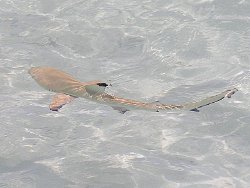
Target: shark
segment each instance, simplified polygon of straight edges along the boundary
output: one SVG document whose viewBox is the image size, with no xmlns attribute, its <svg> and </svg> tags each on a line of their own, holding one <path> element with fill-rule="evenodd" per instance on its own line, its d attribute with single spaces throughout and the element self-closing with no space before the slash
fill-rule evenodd
<svg viewBox="0 0 250 188">
<path fill-rule="evenodd" d="M 163 111 L 178 110 L 182 110 L 199 111 L 198 109 L 204 106 L 206 106 L 219 101 L 225 98 L 225 97 L 230 98 L 238 90 L 234 88 L 226 90 L 220 93 L 206 98 L 199 101 L 186 103 L 182 104 L 163 104 L 157 101 L 149 103 L 125 98 L 112 95 L 106 92 L 105 90 L 109 85 L 106 83 L 98 80 L 87 82 L 82 82 L 78 80 L 69 74 L 51 67 L 41 66 L 39 67 L 34 67 L 30 68 L 28 72 L 31 76 L 39 85 L 45 89 L 56 93 L 53 98 L 49 106 L 50 110 L 57 111 L 65 105 L 71 102 L 76 98 L 84 98 L 99 103 L 108 105 L 123 114 L 128 111 L 133 110 L 144 110 L 158 112 Z"/>
</svg>

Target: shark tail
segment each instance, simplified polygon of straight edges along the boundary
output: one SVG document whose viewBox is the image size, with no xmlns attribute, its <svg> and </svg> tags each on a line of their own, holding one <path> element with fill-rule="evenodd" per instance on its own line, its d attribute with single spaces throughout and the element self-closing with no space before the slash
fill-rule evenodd
<svg viewBox="0 0 250 188">
<path fill-rule="evenodd" d="M 232 88 L 234 89 L 230 89 L 220 93 L 220 94 L 215 95 L 204 99 L 197 102 L 195 102 L 187 103 L 183 105 L 183 109 L 188 110 L 194 111 L 198 111 L 198 108 L 202 108 L 200 107 L 206 106 L 219 101 L 226 97 L 228 98 L 232 98 L 231 97 L 234 93 L 238 91 L 236 88 Z"/>
</svg>

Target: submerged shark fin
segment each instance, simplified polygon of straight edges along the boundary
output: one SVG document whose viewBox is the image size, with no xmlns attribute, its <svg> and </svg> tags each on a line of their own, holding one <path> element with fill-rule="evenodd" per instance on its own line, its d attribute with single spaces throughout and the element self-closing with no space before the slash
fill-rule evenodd
<svg viewBox="0 0 250 188">
<path fill-rule="evenodd" d="M 90 85 L 86 85 L 85 88 L 87 93 L 92 96 L 95 95 L 100 95 L 104 93 L 105 92 L 105 88 L 109 85 L 108 84 L 99 82 L 99 83 L 94 84 Z"/>
<path fill-rule="evenodd" d="M 60 93 L 59 93 L 55 95 L 54 96 L 49 106 L 50 110 L 54 111 L 58 111 L 61 108 L 66 104 L 71 102 L 75 97 L 68 95 Z"/>
<path fill-rule="evenodd" d="M 128 111 L 129 111 L 129 110 L 123 107 L 113 106 L 112 107 L 113 109 L 118 111 L 119 113 L 123 114 Z"/>
<path fill-rule="evenodd" d="M 93 81 L 83 82 L 82 81 L 83 85 L 94 85 L 100 83 L 102 83 L 102 81 L 98 80 L 91 80 Z"/>
<path fill-rule="evenodd" d="M 162 103 L 158 100 L 155 101 L 150 103 L 151 104 L 160 105 L 164 104 Z"/>
<path fill-rule="evenodd" d="M 209 97 L 197 102 L 189 103 L 188 103 L 184 105 L 183 104 L 184 108 L 185 109 L 197 112 L 199 111 L 198 108 L 200 108 L 204 106 L 206 106 L 219 101 L 226 97 L 228 98 L 232 98 L 231 97 L 234 93 L 238 91 L 236 88 L 232 88 L 234 89 L 230 89 L 223 92 L 214 96 Z"/>
</svg>

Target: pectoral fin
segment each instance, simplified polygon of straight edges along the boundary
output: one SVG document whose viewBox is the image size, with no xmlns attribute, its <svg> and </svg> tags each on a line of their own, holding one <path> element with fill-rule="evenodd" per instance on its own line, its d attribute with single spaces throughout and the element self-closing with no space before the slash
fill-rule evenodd
<svg viewBox="0 0 250 188">
<path fill-rule="evenodd" d="M 128 111 L 129 111 L 129 110 L 123 107 L 113 106 L 112 107 L 113 109 L 118 111 L 119 113 L 123 114 Z"/>
<path fill-rule="evenodd" d="M 60 93 L 59 93 L 55 95 L 54 96 L 49 106 L 50 110 L 54 111 L 58 111 L 61 108 L 66 104 L 71 102 L 75 97 L 68 95 Z"/>
<path fill-rule="evenodd" d="M 86 85 L 85 88 L 87 92 L 88 93 L 90 93 L 88 94 L 92 96 L 95 95 L 100 95 L 104 93 L 105 92 L 105 88 L 109 85 L 105 83 L 95 83 L 97 84 L 90 85 Z"/>
</svg>

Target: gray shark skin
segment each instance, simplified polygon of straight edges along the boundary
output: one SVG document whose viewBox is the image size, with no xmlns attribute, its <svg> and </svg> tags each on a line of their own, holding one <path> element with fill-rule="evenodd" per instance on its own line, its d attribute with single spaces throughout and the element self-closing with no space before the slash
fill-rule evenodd
<svg viewBox="0 0 250 188">
<path fill-rule="evenodd" d="M 236 88 L 230 89 L 213 96 L 209 97 L 197 102 L 192 102 L 184 104 L 171 104 L 149 103 L 142 102 L 130 99 L 123 98 L 111 95 L 105 92 L 105 87 L 109 86 L 101 81 L 81 82 L 70 75 L 62 71 L 49 67 L 34 67 L 29 70 L 29 73 L 36 82 L 45 89 L 53 92 L 57 93 L 54 97 L 50 105 L 50 109 L 53 111 L 57 111 L 64 105 L 70 102 L 75 98 L 83 98 L 87 99 L 111 106 L 113 109 L 117 110 L 121 113 L 131 110 L 142 110 L 153 111 L 157 112 L 167 110 L 175 110 L 179 109 L 186 110 L 199 111 L 197 109 L 219 101 L 226 97 L 229 98 L 238 90 Z"/>
</svg>

